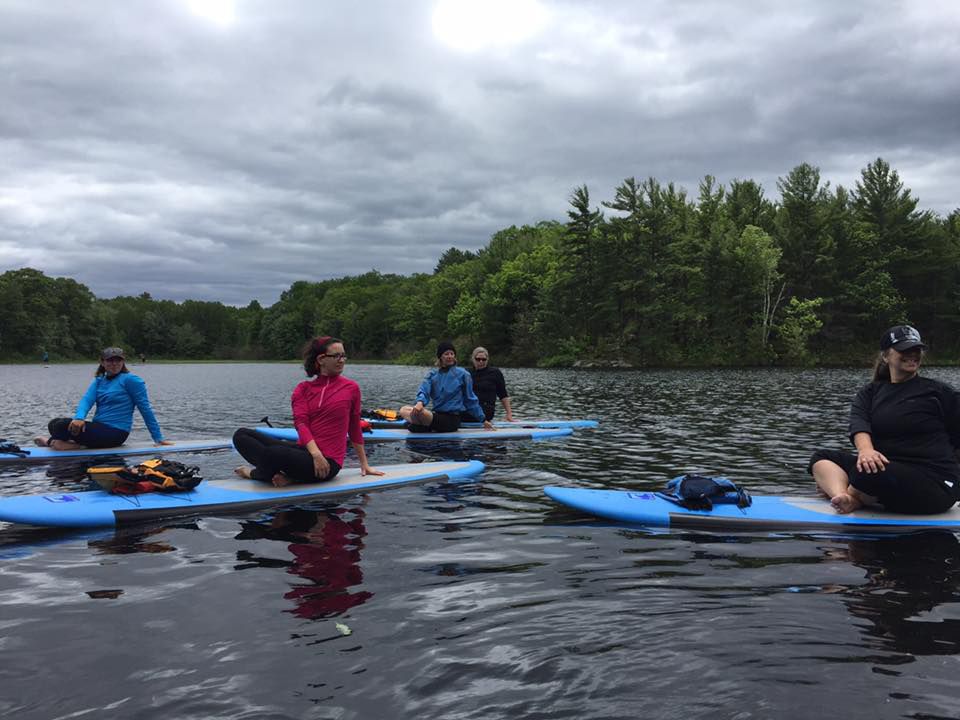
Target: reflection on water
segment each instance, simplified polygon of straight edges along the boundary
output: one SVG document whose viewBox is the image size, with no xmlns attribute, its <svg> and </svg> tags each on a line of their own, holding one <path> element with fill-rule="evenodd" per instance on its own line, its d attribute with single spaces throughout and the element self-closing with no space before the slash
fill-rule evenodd
<svg viewBox="0 0 960 720">
<path fill-rule="evenodd" d="M 944 532 L 872 539 L 821 535 L 653 531 L 594 522 L 558 507 L 542 494 L 544 484 L 647 490 L 684 471 L 729 475 L 755 493 L 813 495 L 804 467 L 812 447 L 844 447 L 847 405 L 866 370 L 792 370 L 599 372 L 506 370 L 517 418 L 596 416 L 603 425 L 557 441 L 370 446 L 374 466 L 440 457 L 483 460 L 488 470 L 473 482 L 414 485 L 291 508 L 116 529 L 69 531 L 0 526 L 0 650 L 10 662 L 0 663 L 0 717 L 39 718 L 101 716 L 262 718 L 492 718 L 686 718 L 957 717 L 960 587 L 958 536 Z M 174 438 L 226 435 L 267 415 L 278 424 L 290 423 L 289 394 L 303 372 L 293 364 L 147 365 L 136 369 L 146 379 L 165 434 Z M 89 366 L 7 367 L 0 395 L 0 436 L 28 440 L 53 415 L 69 413 L 93 372 Z M 0 492 L 6 495 L 87 489 L 83 463 L 2 468 Z M 409 403 L 426 369 L 350 365 L 371 407 Z M 208 482 L 231 476 L 238 457 L 222 451 L 178 457 L 201 468 Z M 960 386 L 960 370 L 934 369 L 927 373 Z M 133 436 L 147 437 L 137 417 Z"/>
<path fill-rule="evenodd" d="M 238 571 L 255 567 L 282 567 L 306 581 L 285 593 L 283 597 L 294 602 L 293 614 L 304 619 L 320 619 L 339 615 L 373 597 L 371 592 L 350 590 L 362 583 L 363 575 L 360 566 L 360 553 L 366 531 L 363 524 L 364 511 L 355 507 L 351 512 L 340 510 L 320 512 L 303 509 L 284 510 L 277 513 L 267 522 L 243 522 L 241 532 L 236 536 L 236 540 L 266 539 L 288 543 L 287 549 L 293 560 L 278 560 L 257 556 L 253 551 L 241 550 L 237 552 Z"/>
<path fill-rule="evenodd" d="M 881 649 L 902 653 L 908 656 L 921 655 L 959 655 L 960 650 L 960 542 L 955 534 L 947 532 L 928 532 L 894 538 L 882 538 L 874 540 L 850 540 L 842 556 L 866 571 L 866 584 L 844 591 L 844 598 L 850 614 L 868 622 L 864 626 L 865 634 L 876 641 Z"/>
</svg>

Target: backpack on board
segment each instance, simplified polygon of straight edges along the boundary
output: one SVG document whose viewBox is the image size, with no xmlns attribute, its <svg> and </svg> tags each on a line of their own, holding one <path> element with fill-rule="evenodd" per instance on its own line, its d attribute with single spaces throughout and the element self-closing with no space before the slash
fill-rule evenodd
<svg viewBox="0 0 960 720">
<path fill-rule="evenodd" d="M 361 410 L 361 416 L 373 420 L 396 421 L 401 419 L 398 410 L 379 408 L 374 410 Z"/>
<path fill-rule="evenodd" d="M 697 475 L 686 475 L 669 480 L 663 492 L 655 493 L 660 497 L 690 510 L 712 510 L 714 504 L 736 504 L 740 509 L 752 505 L 752 499 L 747 491 L 726 477 L 709 477 Z"/>
<path fill-rule="evenodd" d="M 0 439 L 0 453 L 15 455 L 19 457 L 26 457 L 30 454 L 13 442 L 5 439 Z"/>
<path fill-rule="evenodd" d="M 87 475 L 105 490 L 115 494 L 133 495 L 151 492 L 180 492 L 193 490 L 202 480 L 197 466 L 188 466 L 182 463 L 161 458 L 153 458 L 132 466 L 95 466 L 88 468 Z"/>
</svg>

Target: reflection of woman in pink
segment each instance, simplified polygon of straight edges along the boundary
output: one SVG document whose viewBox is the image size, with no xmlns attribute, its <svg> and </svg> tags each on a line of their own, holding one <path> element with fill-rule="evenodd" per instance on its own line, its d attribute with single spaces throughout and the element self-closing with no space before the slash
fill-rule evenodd
<svg viewBox="0 0 960 720">
<path fill-rule="evenodd" d="M 350 593 L 349 588 L 362 584 L 363 578 L 359 563 L 363 537 L 367 534 L 363 522 L 364 512 L 360 508 L 352 510 L 357 517 L 346 522 L 338 513 L 314 513 L 316 522 L 304 531 L 297 533 L 304 541 L 290 544 L 288 548 L 295 558 L 289 571 L 311 582 L 298 585 L 285 594 L 283 598 L 295 601 L 296 607 L 291 612 L 299 617 L 313 619 L 337 616 L 373 597 L 371 592 L 365 591 Z"/>
<path fill-rule="evenodd" d="M 362 475 L 384 475 L 370 467 L 366 457 L 360 420 L 361 392 L 356 382 L 342 375 L 346 359 L 343 343 L 338 339 L 325 336 L 316 338 L 304 350 L 304 366 L 307 376 L 315 379 L 302 382 L 295 388 L 291 400 L 295 427 L 299 438 L 297 443 L 275 438 L 248 428 L 239 428 L 233 436 L 234 447 L 254 467 L 240 466 L 235 471 L 240 477 L 259 480 L 281 487 L 294 482 L 315 482 L 333 479 L 341 469 L 346 452 L 345 439 L 348 435 L 359 459 Z"/>
<path fill-rule="evenodd" d="M 237 539 L 252 540 L 266 539 L 288 543 L 287 548 L 294 559 L 285 561 L 289 574 L 302 578 L 304 582 L 291 582 L 292 587 L 283 597 L 293 602 L 295 607 L 288 611 L 304 619 L 320 619 L 340 615 L 374 596 L 370 591 L 353 589 L 363 584 L 363 577 L 359 562 L 366 530 L 363 523 L 364 512 L 360 507 L 321 512 L 298 509 L 277 512 L 269 523 L 245 522 Z M 276 568 L 276 560 L 245 555 L 244 563 Z M 352 512 L 354 517 L 346 520 Z"/>
</svg>

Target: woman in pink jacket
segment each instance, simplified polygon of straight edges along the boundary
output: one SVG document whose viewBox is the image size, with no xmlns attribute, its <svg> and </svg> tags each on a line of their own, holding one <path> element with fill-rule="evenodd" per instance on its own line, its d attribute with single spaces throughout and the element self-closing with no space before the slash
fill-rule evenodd
<svg viewBox="0 0 960 720">
<path fill-rule="evenodd" d="M 295 388 L 291 399 L 295 428 L 299 437 L 296 443 L 272 437 L 248 428 L 239 428 L 233 436 L 234 447 L 254 467 L 242 466 L 234 471 L 241 477 L 259 480 L 281 487 L 294 482 L 316 482 L 333 479 L 343 466 L 348 435 L 359 459 L 362 475 L 384 475 L 370 467 L 365 452 L 360 420 L 361 392 L 356 382 L 342 375 L 346 359 L 342 340 L 323 335 L 310 342 L 304 352 L 304 368 L 308 377 L 313 379 L 302 382 Z"/>
</svg>

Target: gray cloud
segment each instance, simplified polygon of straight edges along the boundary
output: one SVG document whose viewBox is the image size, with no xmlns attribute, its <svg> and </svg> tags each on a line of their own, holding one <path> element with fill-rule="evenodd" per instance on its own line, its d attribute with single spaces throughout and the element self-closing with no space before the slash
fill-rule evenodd
<svg viewBox="0 0 960 720">
<path fill-rule="evenodd" d="M 234 21 L 222 26 L 193 14 L 184 0 L 66 3 L 0 2 L 0 271 L 27 265 L 78 279 L 102 296 L 150 291 L 155 297 L 272 303 L 291 282 L 367 272 L 428 273 L 447 246 L 478 249 L 501 227 L 564 217 L 571 188 L 587 182 L 597 205 L 628 175 L 676 182 L 695 194 L 700 177 L 755 179 L 775 198 L 777 178 L 802 161 L 819 165 L 825 180 L 852 188 L 866 163 L 885 156 L 926 207 L 945 215 L 960 203 L 960 79 L 960 11 L 951 3 L 928 0 L 908 3 L 838 2 L 738 4 L 695 2 L 542 2 L 544 24 L 528 39 L 466 51 L 447 46 L 431 33 L 432 1 L 343 3 L 236 1 Z"/>
</svg>

